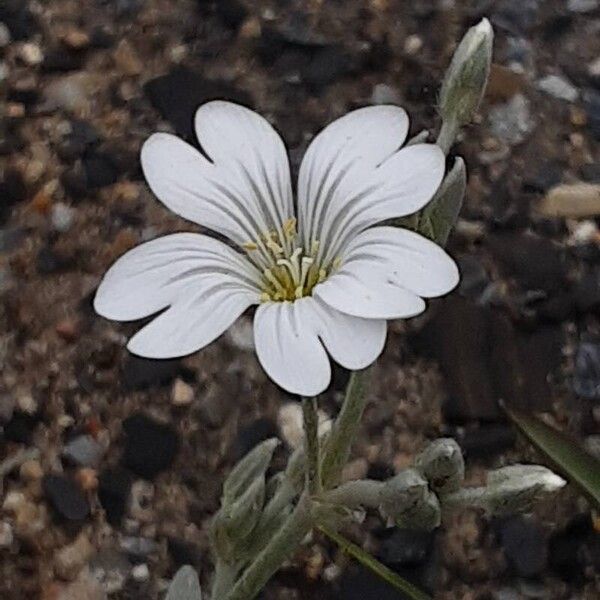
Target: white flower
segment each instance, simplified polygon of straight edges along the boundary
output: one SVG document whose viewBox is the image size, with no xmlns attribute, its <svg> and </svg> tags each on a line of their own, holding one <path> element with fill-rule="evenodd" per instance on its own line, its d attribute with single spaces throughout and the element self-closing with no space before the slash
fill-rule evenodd
<svg viewBox="0 0 600 600">
<path fill-rule="evenodd" d="M 329 355 L 343 367 L 353 370 L 365 368 L 376 359 L 384 347 L 387 319 L 413 317 L 425 309 L 423 298 L 438 296 L 451 290 L 459 280 L 456 265 L 441 248 L 413 231 L 375 224 L 416 212 L 429 202 L 443 178 L 445 158 L 437 145 L 417 144 L 400 149 L 409 128 L 405 110 L 392 106 L 367 107 L 352 112 L 329 125 L 312 142 L 301 165 L 295 209 L 287 154 L 281 138 L 264 118 L 243 106 L 216 100 L 199 107 L 194 124 L 203 153 L 171 134 L 154 133 L 142 147 L 141 163 L 152 192 L 173 212 L 232 240 L 237 249 L 207 235 L 177 232 L 143 244 L 126 253 L 108 270 L 96 294 L 94 306 L 99 314 L 117 321 L 137 320 L 165 310 L 129 340 L 129 351 L 148 358 L 169 358 L 191 354 L 216 339 L 251 305 L 258 305 L 254 319 L 255 350 L 264 369 L 275 382 L 292 393 L 313 397 L 327 388 L 331 374 Z"/>
</svg>

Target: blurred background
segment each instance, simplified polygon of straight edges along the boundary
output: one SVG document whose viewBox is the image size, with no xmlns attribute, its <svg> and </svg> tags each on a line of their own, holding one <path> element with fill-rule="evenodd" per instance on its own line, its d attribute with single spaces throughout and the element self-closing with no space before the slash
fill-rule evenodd
<svg viewBox="0 0 600 600">
<path fill-rule="evenodd" d="M 144 185 L 138 158 L 140 145 L 154 130 L 171 131 L 193 142 L 192 115 L 199 103 L 216 98 L 235 100 L 260 111 L 275 125 L 288 145 L 294 172 L 311 138 L 327 123 L 355 107 L 383 103 L 402 104 L 411 116 L 411 133 L 440 126 L 435 106 L 441 78 L 456 45 L 467 28 L 487 15 L 496 31 L 494 61 L 487 95 L 473 124 L 464 129 L 450 156 L 463 155 L 470 173 L 466 202 L 448 247 L 463 271 L 460 288 L 415 321 L 392 323 L 386 350 L 375 371 L 371 401 L 346 477 L 386 478 L 409 463 L 425 441 L 445 434 L 457 438 L 466 456 L 468 483 L 481 484 L 486 468 L 542 460 L 504 418 L 496 402 L 503 398 L 574 435 L 593 452 L 600 454 L 600 7 L 599 0 L 256 0 L 0 0 L 0 399 L 2 491 L 0 497 L 0 598 L 56 600 L 159 599 L 178 565 L 194 564 L 206 585 L 212 572 L 206 528 L 218 505 L 221 482 L 235 460 L 261 440 L 277 434 L 284 442 L 278 461 L 300 440 L 301 421 L 295 401 L 268 381 L 253 355 L 251 320 L 242 321 L 203 352 L 180 361 L 151 361 L 128 356 L 124 342 L 139 325 L 116 325 L 94 315 L 90 301 L 101 276 L 114 259 L 139 242 L 169 232 L 194 228 L 166 211 Z M 347 534 L 392 568 L 442 599 L 600 598 L 600 542 L 588 507 L 569 485 L 554 501 L 537 507 L 534 515 L 489 520 L 474 510 L 460 511 L 435 533 L 388 530 L 375 514 Z M 345 559 L 328 540 L 316 535 L 264 590 L 264 600 L 383 600 L 400 596 Z M 331 388 L 320 401 L 325 414 L 336 415 L 348 373 L 338 369 Z M 20 452 L 30 453 L 14 467 L 9 462 Z"/>
</svg>

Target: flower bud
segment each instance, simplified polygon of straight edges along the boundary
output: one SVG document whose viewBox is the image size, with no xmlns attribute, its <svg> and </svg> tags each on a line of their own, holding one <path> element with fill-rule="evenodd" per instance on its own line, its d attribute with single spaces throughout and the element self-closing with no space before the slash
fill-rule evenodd
<svg viewBox="0 0 600 600">
<path fill-rule="evenodd" d="M 537 465 L 512 465 L 492 471 L 488 474 L 487 482 L 483 502 L 490 513 L 497 515 L 503 515 L 529 511 L 544 495 L 555 492 L 565 485 L 566 481 L 545 467 Z"/>
<path fill-rule="evenodd" d="M 270 463 L 274 451 L 280 442 L 275 437 L 262 442 L 253 449 L 237 463 L 225 481 L 223 487 L 222 504 L 225 505 L 231 503 L 242 494 L 250 484 L 255 479 L 264 475 Z"/>
<path fill-rule="evenodd" d="M 416 458 L 415 466 L 428 482 L 431 489 L 440 494 L 444 494 L 458 490 L 464 478 L 464 462 L 461 450 L 456 441 L 450 438 L 441 438 L 428 445 Z"/>
<path fill-rule="evenodd" d="M 444 120 L 453 121 L 459 126 L 469 123 L 483 96 L 490 70 L 493 40 L 493 31 L 489 21 L 485 18 L 477 25 L 470 28 L 463 38 L 454 54 L 450 65 L 445 75 L 440 94 L 440 111 Z"/>
</svg>

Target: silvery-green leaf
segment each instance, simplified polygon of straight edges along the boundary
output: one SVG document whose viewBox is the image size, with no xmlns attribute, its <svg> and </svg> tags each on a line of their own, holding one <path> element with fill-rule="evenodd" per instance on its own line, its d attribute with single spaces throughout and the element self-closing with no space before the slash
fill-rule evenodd
<svg viewBox="0 0 600 600">
<path fill-rule="evenodd" d="M 461 157 L 457 157 L 452 168 L 446 176 L 431 202 L 425 208 L 419 217 L 419 232 L 442 246 L 446 245 L 450 232 L 456 223 L 464 198 L 466 187 L 466 169 L 464 161 Z"/>
<path fill-rule="evenodd" d="M 389 517 L 395 520 L 400 517 L 410 509 L 415 506 L 421 504 L 426 501 L 429 492 L 427 482 L 417 470 L 411 468 L 402 471 L 392 478 L 385 482 L 380 494 L 380 511 L 384 517 Z"/>
<path fill-rule="evenodd" d="M 201 590 L 197 573 L 191 566 L 185 565 L 178 570 L 173 579 L 169 587 L 165 600 L 201 600 Z"/>
<path fill-rule="evenodd" d="M 234 501 L 250 484 L 253 480 L 264 475 L 270 463 L 274 451 L 279 444 L 279 440 L 275 438 L 271 438 L 259 444 L 253 449 L 243 458 L 238 463 L 233 469 L 225 481 L 223 488 L 222 504 L 225 505 Z"/>
</svg>

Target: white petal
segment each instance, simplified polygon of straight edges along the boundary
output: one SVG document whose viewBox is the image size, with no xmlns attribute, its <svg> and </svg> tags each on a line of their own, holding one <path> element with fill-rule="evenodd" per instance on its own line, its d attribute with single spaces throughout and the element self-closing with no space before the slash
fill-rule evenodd
<svg viewBox="0 0 600 600">
<path fill-rule="evenodd" d="M 304 235 L 305 248 L 309 246 L 311 241 L 318 238 L 318 225 L 322 220 L 324 214 L 334 195 L 344 195 L 353 185 L 355 181 L 363 181 L 370 176 L 376 167 L 401 147 L 408 131 L 408 117 L 402 108 L 394 106 L 375 106 L 358 109 L 333 122 L 317 135 L 309 147 L 300 167 L 298 187 L 298 216 L 300 228 Z"/>
<path fill-rule="evenodd" d="M 411 292 L 390 282 L 382 282 L 377 278 L 370 280 L 360 279 L 350 273 L 335 273 L 322 283 L 317 285 L 313 290 L 313 296 L 319 298 L 335 309 L 346 314 L 367 319 L 384 319 L 409 318 L 417 315 L 424 311 L 426 306 L 422 298 Z"/>
<path fill-rule="evenodd" d="M 365 319 L 348 315 L 333 309 L 318 298 L 305 298 L 306 308 L 315 314 L 315 330 L 335 362 L 348 369 L 353 370 L 362 369 L 373 363 L 383 350 L 387 331 L 387 321 L 377 319 Z"/>
<path fill-rule="evenodd" d="M 412 231 L 396 227 L 381 226 L 369 229 L 356 236 L 349 244 L 343 255 L 342 264 L 339 273 L 349 272 L 366 281 L 377 279 L 384 281 L 390 281 L 425 298 L 440 296 L 452 290 L 459 283 L 459 270 L 452 258 L 438 245 L 421 235 Z"/>
<path fill-rule="evenodd" d="M 442 248 L 417 233 L 394 227 L 375 227 L 358 234 L 349 244 L 344 253 L 341 266 L 326 280 L 314 288 L 313 295 L 320 298 L 338 310 L 353 315 L 368 318 L 408 318 L 422 312 L 426 307 L 421 297 L 435 297 L 449 292 L 457 285 L 459 278 L 458 267 Z"/>
<path fill-rule="evenodd" d="M 304 396 L 316 396 L 327 388 L 331 377 L 331 369 L 328 356 L 315 331 L 313 315 L 306 308 L 306 302 L 300 300 L 293 303 L 288 302 L 266 303 L 259 306 L 256 312 L 254 323 L 255 342 L 258 359 L 270 378 L 287 391 Z"/>
<path fill-rule="evenodd" d="M 333 196 L 322 222 L 319 234 L 323 250 L 323 256 L 326 261 L 334 259 L 356 235 L 368 227 L 387 219 L 405 216 L 418 211 L 430 201 L 442 181 L 445 168 L 445 157 L 440 148 L 433 144 L 415 144 L 402 149 L 393 155 L 372 171 L 368 177 L 360 179 L 354 176 L 351 188 Z"/>
<path fill-rule="evenodd" d="M 142 168 L 152 191 L 169 208 L 178 215 L 225 235 L 240 245 L 249 241 L 254 241 L 258 234 L 280 226 L 282 221 L 293 216 L 291 189 L 288 160 L 282 141 L 266 120 L 250 110 L 231 103 L 217 101 L 207 103 L 198 109 L 196 119 L 198 138 L 209 159 L 192 146 L 172 135 L 163 133 L 154 134 L 144 144 L 141 154 Z"/>
<path fill-rule="evenodd" d="M 260 275 L 245 257 L 223 243 L 204 235 L 189 233 L 179 233 L 162 237 L 143 244 L 129 251 L 115 262 L 105 275 L 97 291 L 94 301 L 94 308 L 100 315 L 113 320 L 125 321 L 143 318 L 182 300 L 195 297 L 216 284 L 227 285 L 243 290 L 257 302 L 260 294 L 258 282 Z"/>
<path fill-rule="evenodd" d="M 203 293 L 176 303 L 133 336 L 127 347 L 132 353 L 148 358 L 163 359 L 184 356 L 203 348 L 218 337 L 255 301 L 249 292 L 213 279 Z"/>
</svg>

